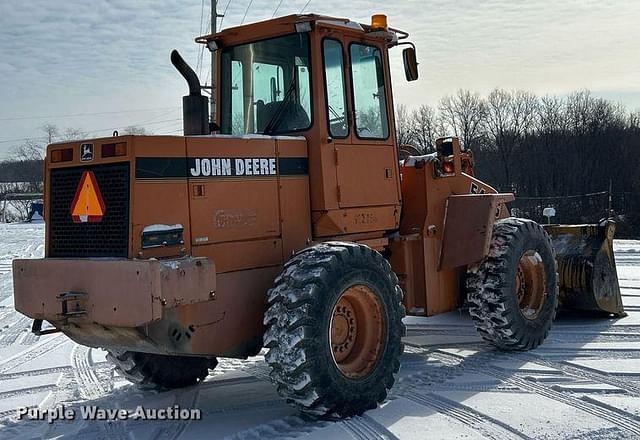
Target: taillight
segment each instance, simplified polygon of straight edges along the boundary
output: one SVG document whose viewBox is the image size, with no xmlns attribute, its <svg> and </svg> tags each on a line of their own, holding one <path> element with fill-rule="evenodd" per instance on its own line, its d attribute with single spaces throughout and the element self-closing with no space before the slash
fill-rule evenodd
<svg viewBox="0 0 640 440">
<path fill-rule="evenodd" d="M 443 172 L 446 174 L 452 174 L 455 172 L 454 163 L 452 162 L 444 162 L 442 165 Z"/>
<path fill-rule="evenodd" d="M 73 148 L 68 148 L 64 149 L 51 150 L 51 163 L 67 162 L 73 160 Z"/>
<path fill-rule="evenodd" d="M 121 156 L 125 156 L 127 153 L 126 143 L 111 143 L 109 144 L 103 144 L 101 148 L 101 156 L 104 158 Z"/>
</svg>

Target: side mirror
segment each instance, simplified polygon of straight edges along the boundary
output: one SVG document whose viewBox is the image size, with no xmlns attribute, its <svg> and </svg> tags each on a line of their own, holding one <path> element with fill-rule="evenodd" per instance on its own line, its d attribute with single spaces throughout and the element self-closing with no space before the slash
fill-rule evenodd
<svg viewBox="0 0 640 440">
<path fill-rule="evenodd" d="M 407 47 L 402 52 L 405 74 L 407 81 L 414 81 L 418 79 L 418 63 L 416 57 L 416 52 L 414 47 Z"/>
</svg>

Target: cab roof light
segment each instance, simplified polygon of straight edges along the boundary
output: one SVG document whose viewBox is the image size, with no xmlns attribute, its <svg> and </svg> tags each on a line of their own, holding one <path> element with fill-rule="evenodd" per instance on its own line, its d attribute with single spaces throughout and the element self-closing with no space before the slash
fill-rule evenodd
<svg viewBox="0 0 640 440">
<path fill-rule="evenodd" d="M 57 149 L 51 151 L 50 160 L 53 163 L 65 162 L 69 162 L 73 160 L 73 148 L 66 148 L 64 149 Z"/>
<path fill-rule="evenodd" d="M 377 31 L 388 31 L 388 29 L 387 16 L 383 14 L 376 14 L 371 17 L 371 26 L 372 30 Z"/>
</svg>

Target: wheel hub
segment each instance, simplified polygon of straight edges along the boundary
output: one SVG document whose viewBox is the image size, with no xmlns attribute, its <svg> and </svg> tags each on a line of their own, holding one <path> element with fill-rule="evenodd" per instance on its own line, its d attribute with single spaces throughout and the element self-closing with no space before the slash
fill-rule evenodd
<svg viewBox="0 0 640 440">
<path fill-rule="evenodd" d="M 377 361 L 382 348 L 383 324 L 382 308 L 375 294 L 365 285 L 356 285 L 348 288 L 342 293 L 333 309 L 329 332 L 329 339 L 333 359 L 340 372 L 349 378 L 361 378 L 370 373 Z"/>
<path fill-rule="evenodd" d="M 542 258 L 538 252 L 534 250 L 529 250 L 524 253 L 520 259 L 517 269 L 515 284 L 516 295 L 521 314 L 527 319 L 532 320 L 537 318 L 544 303 L 545 297 L 547 296 L 546 287 L 546 277 Z"/>
<path fill-rule="evenodd" d="M 357 332 L 357 324 L 354 311 L 350 302 L 342 297 L 334 309 L 333 320 L 333 324 L 331 330 L 332 349 L 337 361 L 341 361 L 346 358 L 353 348 L 355 339 Z"/>
</svg>

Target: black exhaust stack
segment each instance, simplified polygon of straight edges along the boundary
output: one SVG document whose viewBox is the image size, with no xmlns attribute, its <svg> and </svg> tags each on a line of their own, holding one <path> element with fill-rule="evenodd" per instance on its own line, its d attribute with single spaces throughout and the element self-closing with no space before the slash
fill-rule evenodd
<svg viewBox="0 0 640 440">
<path fill-rule="evenodd" d="M 176 49 L 171 52 L 171 61 L 174 66 L 185 79 L 189 87 L 189 95 L 183 97 L 183 127 L 184 135 L 206 135 L 210 134 L 209 124 L 208 103 L 207 97 L 201 94 L 201 88 L 199 80 L 196 74 L 180 55 Z"/>
</svg>

